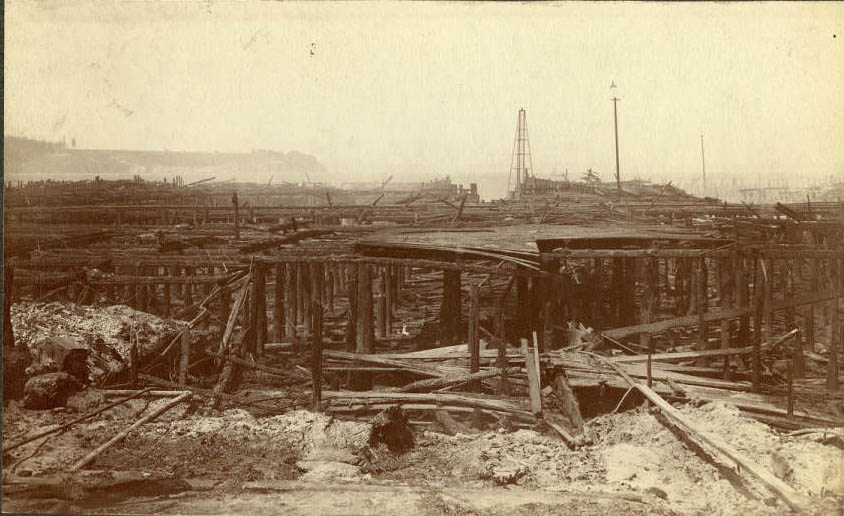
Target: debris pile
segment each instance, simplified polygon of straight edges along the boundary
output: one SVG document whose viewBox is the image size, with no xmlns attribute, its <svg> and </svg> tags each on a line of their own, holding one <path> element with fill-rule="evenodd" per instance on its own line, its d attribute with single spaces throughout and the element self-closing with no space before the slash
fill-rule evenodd
<svg viewBox="0 0 844 516">
<path fill-rule="evenodd" d="M 59 364 L 44 364 L 43 350 L 49 339 L 58 336 L 72 340 L 88 349 L 88 362 L 90 378 L 94 382 L 107 373 L 121 372 L 129 358 L 131 346 L 136 344 L 142 360 L 183 328 L 178 322 L 162 319 L 154 315 L 138 311 L 124 305 L 102 306 L 88 306 L 65 302 L 40 303 L 21 301 L 12 306 L 12 321 L 17 342 L 27 346 L 32 356 L 36 358 L 33 368 L 51 367 Z M 43 369 L 30 371 L 35 373 L 43 372 Z"/>
</svg>

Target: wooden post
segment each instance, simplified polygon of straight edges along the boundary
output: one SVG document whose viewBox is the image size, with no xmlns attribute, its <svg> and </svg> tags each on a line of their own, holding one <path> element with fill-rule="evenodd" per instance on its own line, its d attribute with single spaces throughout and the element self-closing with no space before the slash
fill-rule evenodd
<svg viewBox="0 0 844 516">
<path fill-rule="evenodd" d="M 622 309 L 622 320 L 624 325 L 632 325 L 635 321 L 635 311 L 636 259 L 628 257 L 623 259 L 624 274 L 623 275 L 624 280 L 621 294 L 623 302 Z"/>
<path fill-rule="evenodd" d="M 311 298 L 311 309 L 316 303 L 322 308 L 322 301 L 321 296 L 323 292 L 323 278 L 324 272 L 322 263 L 314 261 L 310 263 L 309 269 Z M 312 333 L 313 331 L 313 318 L 312 314 L 309 323 Z"/>
<path fill-rule="evenodd" d="M 810 351 L 814 352 L 816 351 L 815 340 L 815 324 L 814 303 L 809 303 L 807 306 L 805 319 L 806 335 L 806 343 Z"/>
<path fill-rule="evenodd" d="M 186 280 L 184 288 L 185 290 L 185 307 L 191 306 L 193 303 L 193 294 L 192 283 L 190 279 L 194 272 L 194 268 L 187 265 L 184 269 Z"/>
<path fill-rule="evenodd" d="M 304 262 L 299 272 L 299 277 L 301 281 L 302 288 L 300 293 L 302 297 L 302 309 L 303 311 L 302 318 L 304 326 L 304 336 L 306 339 L 310 337 L 312 333 L 311 328 L 311 317 L 310 313 L 311 303 L 313 300 L 312 291 L 311 293 L 310 263 Z"/>
<path fill-rule="evenodd" d="M 693 279 L 694 273 L 694 258 L 686 257 L 681 258 L 676 258 L 677 264 L 678 286 L 678 296 L 679 300 L 678 307 L 681 311 L 676 315 L 691 315 L 694 311 L 697 298 L 693 295 L 696 283 Z"/>
<path fill-rule="evenodd" d="M 480 364 L 479 349 L 479 289 L 477 285 L 472 285 L 470 291 L 470 317 L 468 329 L 468 344 L 470 356 L 470 373 L 474 373 L 479 371 Z M 479 382 L 473 382 L 473 390 L 478 390 L 480 386 Z"/>
<path fill-rule="evenodd" d="M 623 325 L 622 317 L 623 303 L 623 291 L 625 283 L 624 278 L 624 260 L 621 258 L 612 258 L 613 267 L 611 285 L 612 294 L 610 298 L 611 300 L 611 313 L 614 323 L 619 326 Z"/>
<path fill-rule="evenodd" d="M 376 302 L 376 318 L 377 336 L 380 338 L 386 338 L 386 287 L 385 272 L 382 268 L 378 273 L 377 284 L 378 286 Z"/>
<path fill-rule="evenodd" d="M 832 337 L 830 341 L 828 352 L 827 377 L 827 389 L 831 391 L 837 391 L 839 388 L 839 381 L 838 352 L 844 338 L 844 321 L 842 321 L 841 312 L 837 309 L 833 315 L 833 328 Z"/>
<path fill-rule="evenodd" d="M 385 337 L 389 337 L 393 334 L 392 323 L 392 315 L 395 284 L 393 278 L 393 266 L 387 265 L 385 269 L 384 279 L 386 284 L 384 290 L 385 294 L 384 311 Z"/>
<path fill-rule="evenodd" d="M 460 320 L 460 270 L 443 270 L 443 295 L 440 310 L 440 341 L 441 345 L 445 346 L 454 344 L 458 336 Z"/>
<path fill-rule="evenodd" d="M 754 289 L 755 301 L 754 320 L 753 343 L 752 368 L 752 380 L 753 392 L 757 393 L 761 392 L 761 350 L 763 319 L 763 313 L 765 294 L 765 281 L 761 273 L 759 265 L 754 268 Z"/>
<path fill-rule="evenodd" d="M 702 257 L 697 259 L 696 274 L 697 311 L 698 319 L 698 350 L 705 350 L 708 348 L 707 331 L 707 325 L 705 320 L 705 316 L 707 293 L 707 282 L 705 276 L 706 272 L 705 267 L 705 258 Z"/>
<path fill-rule="evenodd" d="M 746 269 L 744 255 L 739 252 L 734 252 L 735 282 L 734 286 L 735 292 L 735 302 L 738 307 L 744 309 L 749 307 L 749 284 Z M 750 339 L 750 314 L 740 316 L 737 337 L 739 346 L 746 346 Z"/>
<path fill-rule="evenodd" d="M 358 267 L 358 293 L 357 300 L 358 310 L 356 328 L 356 352 L 366 354 L 372 353 L 374 340 L 373 313 L 372 272 L 370 264 L 360 263 Z M 370 373 L 357 373 L 352 386 L 358 390 L 369 390 L 372 386 L 372 379 Z"/>
<path fill-rule="evenodd" d="M 350 352 L 356 350 L 357 329 L 358 307 L 357 299 L 358 293 L 358 268 L 356 264 L 353 263 L 342 266 L 346 269 L 347 278 L 344 282 L 347 287 L 348 308 L 345 338 L 345 350 Z"/>
<path fill-rule="evenodd" d="M 508 365 L 507 354 L 507 348 L 505 340 L 504 315 L 503 304 L 503 298 L 499 298 L 496 302 L 495 329 L 498 342 L 498 366 L 501 370 L 501 374 L 498 392 L 499 395 L 507 396 L 510 392 L 509 384 L 506 370 Z"/>
<path fill-rule="evenodd" d="M 248 303 L 245 307 L 245 313 L 247 329 L 243 340 L 242 347 L 244 353 L 257 353 L 257 347 L 258 310 L 256 276 L 257 267 L 255 267 L 251 276 L 246 299 Z"/>
<path fill-rule="evenodd" d="M 653 258 L 644 258 L 642 265 L 642 279 L 644 286 L 641 305 L 640 320 L 640 324 L 647 324 L 651 322 L 655 295 L 657 288 L 658 277 L 657 274 L 657 264 Z M 649 350 L 648 371 L 648 378 L 650 378 L 650 355 L 652 347 L 652 334 L 643 332 L 640 336 L 640 345 Z"/>
<path fill-rule="evenodd" d="M 165 282 L 163 285 L 164 317 L 169 318 L 172 310 L 172 304 L 171 285 L 169 282 Z M 166 266 L 163 270 L 165 277 L 169 271 Z"/>
<path fill-rule="evenodd" d="M 732 258 L 727 258 L 718 261 L 718 293 L 720 300 L 720 305 L 722 313 L 726 312 L 731 306 L 731 284 L 732 280 L 731 269 Z M 722 318 L 720 322 L 721 349 L 726 349 L 730 348 L 730 319 Z M 730 368 L 729 356 L 725 354 L 723 364 L 722 379 L 730 381 L 732 376 Z"/>
<path fill-rule="evenodd" d="M 130 384 L 134 386 L 137 384 L 139 369 L 140 365 L 139 360 L 139 354 L 138 347 L 139 345 L 138 338 L 134 331 L 130 331 L 130 340 L 131 342 L 129 352 L 129 368 Z"/>
<path fill-rule="evenodd" d="M 182 385 L 186 385 L 188 368 L 190 359 L 191 335 L 190 328 L 186 328 L 182 331 L 181 338 L 181 349 L 179 371 L 179 383 Z"/>
<path fill-rule="evenodd" d="M 288 271 L 288 275 L 287 279 L 288 283 L 287 296 L 288 305 L 290 309 L 288 316 L 288 329 L 290 332 L 290 336 L 297 336 L 297 326 L 300 320 L 299 282 L 298 277 L 298 262 L 292 262 L 287 265 Z"/>
<path fill-rule="evenodd" d="M 255 268 L 254 280 L 255 284 L 254 299 L 255 305 L 257 305 L 254 309 L 256 313 L 255 345 L 254 349 L 257 354 L 262 355 L 267 336 L 266 277 L 266 265 L 258 263 Z"/>
<path fill-rule="evenodd" d="M 322 306 L 324 299 L 324 267 L 322 263 L 317 261 L 310 262 L 309 270 L 311 286 L 311 293 L 312 303 L 317 303 Z"/>
<path fill-rule="evenodd" d="M 334 297 L 336 293 L 336 287 L 337 264 L 326 264 L 326 273 L 327 287 L 326 289 L 328 310 L 329 314 L 333 314 L 335 308 L 334 301 Z"/>
<path fill-rule="evenodd" d="M 593 260 L 593 301 L 594 305 L 592 326 L 597 331 L 603 330 L 603 261 L 600 257 Z"/>
<path fill-rule="evenodd" d="M 763 328 L 763 338 L 767 339 L 775 335 L 774 322 L 773 301 L 774 279 L 775 272 L 774 269 L 774 261 L 771 259 L 764 259 L 765 281 L 766 285 L 765 292 L 765 306 L 764 308 L 766 325 Z"/>
<path fill-rule="evenodd" d="M 815 333 L 815 307 L 814 303 L 809 303 L 807 307 L 806 319 L 805 323 L 806 327 L 806 331 L 807 345 L 810 351 L 815 352 L 817 351 Z M 817 275 L 817 267 L 818 263 L 816 259 L 810 259 L 810 293 L 816 293 L 818 288 Z"/>
<path fill-rule="evenodd" d="M 644 324 L 650 323 L 653 306 L 653 299 L 654 287 L 653 283 L 655 275 L 654 265 L 651 259 L 646 258 L 642 261 L 640 269 L 641 273 L 641 281 L 643 285 L 640 309 L 639 323 Z M 640 345 L 648 350 L 648 356 L 646 368 L 646 376 L 648 385 L 652 385 L 652 362 L 651 357 L 653 345 L 652 344 L 652 334 L 645 332 L 640 335 Z M 626 271 L 632 274 L 633 270 Z"/>
<path fill-rule="evenodd" d="M 300 261 L 295 263 L 296 295 L 296 304 L 297 310 L 296 325 L 304 325 L 304 315 L 305 311 L 303 305 L 305 285 L 304 263 Z"/>
<path fill-rule="evenodd" d="M 273 310 L 274 314 L 273 319 L 273 337 L 276 342 L 282 342 L 285 335 L 285 315 L 284 294 L 285 268 L 285 264 L 277 264 L 275 268 L 275 279 L 274 302 Z"/>
<path fill-rule="evenodd" d="M 528 346 L 528 339 L 521 337 L 521 351 L 525 359 L 525 363 L 528 380 L 530 405 L 532 413 L 536 415 L 541 414 L 542 410 L 541 397 L 541 391 L 539 373 L 534 355 Z"/>
<path fill-rule="evenodd" d="M 312 357 L 312 365 L 311 363 L 313 388 L 312 409 L 315 412 L 321 412 L 322 368 L 322 349 L 323 343 L 322 339 L 323 311 L 322 306 L 317 303 L 313 303 L 311 310 L 313 334 Z"/>
</svg>

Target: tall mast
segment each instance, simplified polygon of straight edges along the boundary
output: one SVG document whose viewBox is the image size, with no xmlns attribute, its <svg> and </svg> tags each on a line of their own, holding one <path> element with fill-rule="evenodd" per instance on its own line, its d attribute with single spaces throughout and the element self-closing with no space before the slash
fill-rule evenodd
<svg viewBox="0 0 844 516">
<path fill-rule="evenodd" d="M 616 175 L 617 187 L 619 202 L 621 201 L 622 191 L 620 181 L 620 167 L 619 152 L 618 133 L 617 110 L 617 101 L 621 99 L 614 96 L 612 99 L 614 108 L 614 122 L 615 144 Z"/>
<path fill-rule="evenodd" d="M 705 194 L 706 188 L 706 171 L 705 164 L 704 143 L 703 134 L 700 135 L 701 147 L 702 171 L 702 189 Z"/>
</svg>

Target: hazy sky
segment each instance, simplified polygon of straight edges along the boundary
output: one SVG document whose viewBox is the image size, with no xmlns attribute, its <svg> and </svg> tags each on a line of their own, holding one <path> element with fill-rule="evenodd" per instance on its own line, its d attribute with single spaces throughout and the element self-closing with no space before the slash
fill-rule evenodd
<svg viewBox="0 0 844 516">
<path fill-rule="evenodd" d="M 5 132 L 52 139 L 75 136 L 83 148 L 247 151 L 255 147 L 315 154 L 337 179 L 412 178 L 448 174 L 460 178 L 493 173 L 508 175 L 518 108 L 526 108 L 535 173 L 546 177 L 567 167 L 573 176 L 592 166 L 608 179 L 615 170 L 611 95 L 618 95 L 622 175 L 658 178 L 700 173 L 700 133 L 705 135 L 708 174 L 830 174 L 844 171 L 844 3 L 607 4 L 571 3 L 551 4 L 175 2 L 58 2 L 6 1 Z"/>
</svg>

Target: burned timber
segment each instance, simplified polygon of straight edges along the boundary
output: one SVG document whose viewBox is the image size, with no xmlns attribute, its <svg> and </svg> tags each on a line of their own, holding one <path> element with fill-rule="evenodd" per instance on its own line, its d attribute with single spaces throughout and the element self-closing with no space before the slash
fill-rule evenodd
<svg viewBox="0 0 844 516">
<path fill-rule="evenodd" d="M 254 493 L 280 493 L 305 512 L 343 512 L 313 504 L 309 492 L 339 499 L 351 492 L 390 513 L 426 506 L 508 511 L 483 504 L 486 496 L 504 504 L 553 503 L 569 512 L 630 510 L 637 514 L 684 512 L 823 513 L 843 501 L 844 412 L 839 365 L 844 335 L 844 211 L 840 203 L 752 205 L 692 197 L 666 183 L 538 180 L 523 162 L 511 199 L 481 203 L 475 184 L 466 189 L 447 179 L 403 189 L 384 183 L 357 191 L 317 184 L 255 185 L 210 180 L 45 182 L 13 185 L 6 190 L 4 288 L 4 502 L 15 510 L 45 512 L 122 512 L 121 507 L 161 512 L 213 512 L 205 493 L 235 498 L 248 511 L 263 510 Z"/>
</svg>

